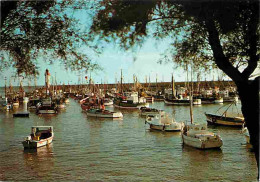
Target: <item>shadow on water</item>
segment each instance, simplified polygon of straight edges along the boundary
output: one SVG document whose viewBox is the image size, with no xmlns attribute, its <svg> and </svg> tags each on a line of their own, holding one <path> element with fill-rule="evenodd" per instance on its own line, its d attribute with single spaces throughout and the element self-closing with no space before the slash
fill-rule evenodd
<svg viewBox="0 0 260 182">
<path fill-rule="evenodd" d="M 241 130 L 241 127 L 236 127 L 228 126 L 216 125 L 212 124 L 208 124 L 207 127 L 210 129 L 227 130 L 227 131 L 234 130 Z"/>
</svg>

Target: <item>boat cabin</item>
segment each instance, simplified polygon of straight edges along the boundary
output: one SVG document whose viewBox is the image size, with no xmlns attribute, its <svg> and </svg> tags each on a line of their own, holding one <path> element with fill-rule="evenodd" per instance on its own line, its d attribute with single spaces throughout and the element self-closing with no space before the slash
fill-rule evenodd
<svg viewBox="0 0 260 182">
<path fill-rule="evenodd" d="M 53 136 L 53 126 L 35 126 L 31 127 L 31 136 L 32 140 L 37 140 L 46 139 Z"/>
</svg>

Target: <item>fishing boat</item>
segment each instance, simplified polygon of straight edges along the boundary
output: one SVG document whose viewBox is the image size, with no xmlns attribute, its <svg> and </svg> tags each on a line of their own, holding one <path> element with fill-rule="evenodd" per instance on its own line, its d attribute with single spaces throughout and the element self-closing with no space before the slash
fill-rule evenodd
<svg viewBox="0 0 260 182">
<path fill-rule="evenodd" d="M 106 118 L 122 118 L 123 116 L 124 115 L 120 112 L 112 112 L 107 110 L 97 109 L 90 109 L 86 111 L 88 117 L 89 116 L 95 117 Z"/>
<path fill-rule="evenodd" d="M 166 113 L 162 110 L 160 110 L 153 108 L 145 107 L 141 107 L 140 110 L 140 115 L 142 116 L 155 115 L 160 114 L 164 114 Z"/>
<path fill-rule="evenodd" d="M 220 136 L 212 132 L 209 132 L 207 129 L 207 125 L 205 124 L 194 124 L 193 121 L 193 106 L 192 102 L 193 94 L 193 88 L 191 85 L 190 96 L 190 120 L 191 118 L 190 124 L 185 124 L 181 132 L 182 140 L 183 144 L 196 148 L 201 149 L 207 149 L 216 148 L 220 148 L 223 144 L 222 140 Z M 191 70 L 191 75 L 192 75 L 192 68 Z M 191 76 L 191 80 L 192 80 L 192 76 Z"/>
<path fill-rule="evenodd" d="M 43 99 L 40 106 L 37 109 L 36 113 L 39 114 L 56 114 L 57 112 L 57 108 L 56 104 L 52 102 L 51 98 L 46 98 L 48 99 Z"/>
<path fill-rule="evenodd" d="M 218 125 L 229 126 L 233 126 L 242 127 L 242 126 L 244 123 L 244 117 L 238 117 L 240 116 L 234 117 L 230 117 L 223 115 L 219 115 L 215 114 L 205 113 L 207 121 L 209 124 Z"/>
<path fill-rule="evenodd" d="M 146 117 L 145 124 L 149 124 L 150 125 L 150 129 L 155 130 L 165 131 L 172 132 L 177 131 L 181 131 L 182 127 L 183 127 L 183 123 L 179 123 L 177 122 L 172 118 L 170 118 L 167 114 L 161 115 L 163 114 L 159 114 L 155 115 L 149 115 Z"/>
<path fill-rule="evenodd" d="M 242 126 L 244 123 L 244 117 L 239 114 L 235 115 L 236 116 L 227 113 L 228 109 L 235 103 L 231 103 L 230 105 L 226 105 L 228 106 L 226 110 L 221 114 L 218 114 L 218 111 L 223 107 L 221 107 L 217 110 L 215 114 L 205 112 L 207 122 L 210 124 L 217 125 L 227 126 L 238 127 L 242 127 Z"/>
<path fill-rule="evenodd" d="M 53 126 L 34 126 L 32 127 L 31 128 L 31 134 L 25 138 L 23 142 L 22 143 L 24 147 L 24 149 L 36 148 L 44 146 L 48 144 L 52 143 L 53 137 L 54 137 Z"/>
</svg>

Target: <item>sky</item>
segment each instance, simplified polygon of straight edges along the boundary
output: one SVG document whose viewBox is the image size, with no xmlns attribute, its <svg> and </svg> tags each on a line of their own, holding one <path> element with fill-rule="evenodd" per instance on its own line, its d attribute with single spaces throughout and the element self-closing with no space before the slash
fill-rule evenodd
<svg viewBox="0 0 260 182">
<path fill-rule="evenodd" d="M 38 65 L 40 74 L 37 79 L 37 85 L 44 85 L 44 74 L 46 69 L 48 69 L 51 75 L 52 79 L 55 79 L 55 75 L 58 84 L 76 84 L 80 82 L 82 83 L 82 77 L 84 81 L 83 83 L 87 83 L 88 80 L 83 78 L 87 75 L 89 80 L 90 74 L 95 83 L 114 83 L 120 80 L 121 69 L 122 69 L 123 79 L 124 83 L 133 82 L 133 75 L 137 76 L 138 80 L 141 82 L 149 81 L 149 76 L 151 82 L 155 82 L 157 77 L 158 82 L 160 81 L 171 82 L 171 74 L 173 73 L 176 81 L 183 81 L 186 79 L 182 69 L 173 69 L 174 63 L 165 63 L 159 64 L 158 61 L 168 44 L 164 42 L 160 42 L 157 46 L 155 40 L 149 39 L 140 50 L 134 53 L 130 52 L 122 52 L 117 46 L 107 44 L 107 47 L 101 55 L 95 59 L 98 64 L 102 67 L 102 70 L 87 73 L 87 74 L 82 71 L 75 71 L 65 70 L 65 68 L 61 62 L 54 62 L 54 64 L 47 64 L 41 59 L 38 60 Z M 18 85 L 19 78 L 11 77 L 15 75 L 15 69 L 8 69 L 3 72 L 2 75 L 7 77 L 7 84 L 9 84 L 11 78 L 12 85 Z M 29 80 L 25 79 L 23 81 L 23 85 L 27 85 Z M 4 86 L 4 80 L 0 80 L 0 86 Z M 31 85 L 34 84 L 34 80 L 31 80 Z"/>
<path fill-rule="evenodd" d="M 86 76 L 90 77 L 90 74 L 95 83 L 114 83 L 120 80 L 120 73 L 122 68 L 123 76 L 123 83 L 133 82 L 133 75 L 137 76 L 139 82 L 146 82 L 146 76 L 148 81 L 155 82 L 157 77 L 158 81 L 171 82 L 171 75 L 173 74 L 175 81 L 186 81 L 186 74 L 182 68 L 174 69 L 174 63 L 166 63 L 159 64 L 158 61 L 160 59 L 161 55 L 170 45 L 170 39 L 163 39 L 162 41 L 158 41 L 152 38 L 149 38 L 140 49 L 133 53 L 120 50 L 120 48 L 112 43 L 106 45 L 103 53 L 99 56 L 94 57 L 94 60 L 103 68 L 101 71 L 97 71 L 90 73 L 83 73 L 83 71 L 74 71 L 66 70 L 61 62 L 55 62 L 51 65 L 47 63 L 42 59 L 37 60 L 40 74 L 37 79 L 37 85 L 44 85 L 44 73 L 47 68 L 50 72 L 53 80 L 56 78 L 58 84 L 77 84 L 80 82 L 86 83 L 89 81 L 83 78 Z M 91 19 L 89 16 L 89 12 L 79 11 L 70 15 L 78 19 L 79 19 L 83 29 L 84 29 L 86 25 L 91 25 Z M 19 85 L 19 78 L 14 78 L 15 70 L 11 68 L 0 73 L 0 77 L 7 77 L 7 85 L 12 81 L 12 85 Z M 202 75 L 202 80 L 210 80 L 217 79 L 217 71 L 206 75 Z M 5 85 L 4 79 L 0 79 L 0 87 Z M 23 78 L 23 85 L 28 85 L 28 80 Z M 31 85 L 33 85 L 35 81 L 31 80 Z"/>
</svg>

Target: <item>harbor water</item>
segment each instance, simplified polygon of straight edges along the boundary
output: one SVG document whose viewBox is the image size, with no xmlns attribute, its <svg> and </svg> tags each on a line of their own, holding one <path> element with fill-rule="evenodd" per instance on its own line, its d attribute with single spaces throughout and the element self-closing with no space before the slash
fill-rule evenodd
<svg viewBox="0 0 260 182">
<path fill-rule="evenodd" d="M 65 110 L 61 111 L 56 115 L 36 115 L 34 110 L 29 110 L 30 114 L 30 118 L 13 118 L 14 111 L 0 111 L 0 181 L 25 181 L 29 180 L 46 181 L 52 180 L 57 181 L 76 181 L 80 180 L 109 181 L 256 181 L 257 175 L 257 168 L 254 153 L 250 151 L 243 134 L 241 134 L 239 128 L 225 127 L 217 127 L 209 126 L 209 130 L 220 134 L 223 140 L 223 146 L 217 150 L 200 150 L 186 146 L 182 144 L 180 132 L 166 132 L 150 131 L 148 125 L 145 124 L 145 118 L 139 116 L 139 110 L 120 110 L 124 115 L 123 119 L 100 119 L 87 117 L 80 107 L 80 103 L 70 98 L 70 102 Z M 23 139 L 31 132 L 30 127 L 37 125 L 54 126 L 54 138 L 53 143 L 48 146 L 42 147 L 37 150 L 24 150 L 22 143 Z M 149 106 L 152 107 L 162 109 L 174 117 L 177 122 L 189 122 L 189 106 L 168 106 L 161 102 L 155 102 Z M 206 118 L 203 112 L 208 112 L 215 113 L 217 109 L 224 104 L 210 104 L 208 105 L 194 106 L 194 119 L 196 123 L 206 123 Z M 105 109 L 119 111 L 112 106 Z M 23 110 L 22 105 L 18 110 Z"/>
</svg>

